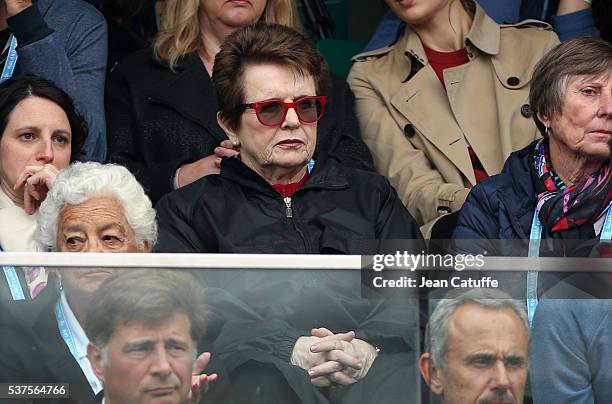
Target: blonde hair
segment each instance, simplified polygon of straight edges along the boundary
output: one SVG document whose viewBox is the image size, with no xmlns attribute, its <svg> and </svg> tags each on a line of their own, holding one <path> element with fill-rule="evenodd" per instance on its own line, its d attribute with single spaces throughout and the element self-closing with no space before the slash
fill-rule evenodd
<svg viewBox="0 0 612 404">
<path fill-rule="evenodd" d="M 201 37 L 199 15 L 199 8 L 201 0 L 165 0 L 161 18 L 160 30 L 153 45 L 154 53 L 157 58 L 166 62 L 172 70 L 177 64 L 179 59 L 189 53 L 197 51 L 201 45 Z M 298 30 L 301 28 L 295 0 L 267 0 L 264 11 L 259 21 L 284 25 Z"/>
</svg>

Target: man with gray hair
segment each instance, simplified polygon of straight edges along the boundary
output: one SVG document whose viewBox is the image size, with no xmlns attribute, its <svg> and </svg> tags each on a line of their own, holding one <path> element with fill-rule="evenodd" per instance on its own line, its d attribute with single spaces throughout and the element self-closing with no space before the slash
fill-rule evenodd
<svg viewBox="0 0 612 404">
<path fill-rule="evenodd" d="M 526 313 L 522 303 L 512 299 L 505 293 L 491 289 L 472 289 L 458 293 L 454 290 L 438 303 L 428 322 L 425 338 L 425 352 L 420 356 L 419 365 L 422 376 L 433 393 L 440 396 L 443 404 L 487 404 L 491 403 L 506 404 L 522 404 L 527 373 L 529 330 Z"/>
<path fill-rule="evenodd" d="M 193 367 L 195 363 L 197 341 L 204 336 L 206 321 L 206 311 L 203 291 L 190 275 L 176 271 L 153 270 L 125 272 L 109 278 L 96 292 L 87 312 L 85 330 L 90 340 L 87 352 L 94 371 L 104 386 L 104 404 L 137 404 L 155 402 L 170 404 L 185 404 L 189 402 Z"/>
</svg>

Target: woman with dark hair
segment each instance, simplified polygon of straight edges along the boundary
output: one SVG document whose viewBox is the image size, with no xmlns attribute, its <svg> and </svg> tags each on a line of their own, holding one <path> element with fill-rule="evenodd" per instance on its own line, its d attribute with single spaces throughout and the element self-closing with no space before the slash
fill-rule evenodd
<svg viewBox="0 0 612 404">
<path fill-rule="evenodd" d="M 157 206 L 160 231 L 158 252 L 314 254 L 360 254 L 363 241 L 370 239 L 406 239 L 406 246 L 414 239 L 414 250 L 423 251 L 424 245 L 419 229 L 386 178 L 374 173 L 345 166 L 332 155 L 320 154 L 313 167 L 312 160 L 317 142 L 318 124 L 326 112 L 330 87 L 329 71 L 322 57 L 307 38 L 286 26 L 260 23 L 239 29 L 228 37 L 216 57 L 212 79 L 219 102 L 218 122 L 240 153 L 235 157 L 222 158 L 220 174 L 207 176 L 162 198 Z M 227 321 L 223 333 L 215 343 L 229 367 L 235 387 L 255 386 L 252 392 L 236 402 L 328 403 L 405 402 L 410 390 L 410 351 L 413 346 L 415 306 L 404 302 L 391 307 L 384 301 L 362 299 L 359 273 L 348 271 L 285 272 L 265 271 L 242 271 L 237 282 L 234 273 L 202 274 L 205 285 L 226 290 L 233 296 L 232 303 L 210 301 Z M 263 376 L 274 369 L 282 373 L 291 387 L 280 399 L 266 398 L 254 379 L 273 389 L 283 385 Z M 256 372 L 250 378 L 244 374 L 250 366 Z M 389 354 L 378 357 L 379 349 Z"/>
<path fill-rule="evenodd" d="M 24 76 L 10 79 L 0 85 L 0 224 L 0 248 L 5 251 L 36 251 L 36 245 L 33 236 L 36 225 L 36 212 L 51 187 L 58 172 L 78 156 L 87 135 L 87 128 L 84 121 L 76 111 L 72 100 L 67 94 L 50 81 L 32 76 Z M 20 293 L 11 289 L 14 300 L 18 296 L 24 299 L 27 295 L 35 296 L 44 285 L 46 277 L 43 269 L 33 268 L 26 276 L 26 282 L 30 289 L 30 293 Z M 18 285 L 13 282 L 20 273 L 5 267 L 4 272 L 9 283 L 9 287 Z"/>
<path fill-rule="evenodd" d="M 218 173 L 221 157 L 237 154 L 216 121 L 217 99 L 211 80 L 215 56 L 225 38 L 239 28 L 260 21 L 294 27 L 300 27 L 295 0 L 260 0 L 238 1 L 200 0 L 165 0 L 161 16 L 161 27 L 152 49 L 140 51 L 125 59 L 109 76 L 107 92 L 108 154 L 109 161 L 124 165 L 132 171 L 143 185 L 154 204 L 166 193 L 189 184 L 208 174 Z M 354 111 L 354 99 L 344 80 L 335 77 L 332 96 L 334 100 L 328 106 L 328 114 L 320 121 L 317 149 L 333 153 L 347 165 L 367 169 L 372 169 L 371 155 L 362 140 Z"/>
</svg>

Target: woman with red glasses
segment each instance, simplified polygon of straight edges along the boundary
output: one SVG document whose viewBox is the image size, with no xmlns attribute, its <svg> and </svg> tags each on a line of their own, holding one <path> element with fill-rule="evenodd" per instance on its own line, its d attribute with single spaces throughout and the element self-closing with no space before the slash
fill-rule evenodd
<svg viewBox="0 0 612 404">
<path fill-rule="evenodd" d="M 213 80 L 219 102 L 218 122 L 240 152 L 238 156 L 223 158 L 219 175 L 211 175 L 167 195 L 158 202 L 159 252 L 317 254 L 361 254 L 361 241 L 375 239 L 412 239 L 418 252 L 424 249 L 418 226 L 401 202 L 386 178 L 374 173 L 346 167 L 330 156 L 320 154 L 316 162 L 312 160 L 317 140 L 317 125 L 332 100 L 328 100 L 330 81 L 327 65 L 307 38 L 292 29 L 279 25 L 258 24 L 240 29 L 227 38 L 215 60 Z M 209 300 L 211 307 L 221 308 L 226 322 L 225 330 L 240 329 L 239 334 L 214 341 L 232 374 L 247 372 L 238 365 L 256 361 L 256 371 L 262 373 L 268 363 L 284 375 L 291 388 L 275 399 L 257 394 L 265 402 L 318 402 L 399 402 L 385 396 L 387 391 L 405 403 L 407 393 L 402 388 L 413 389 L 408 371 L 390 372 L 394 365 L 415 363 L 410 358 L 416 306 L 402 301 L 392 309 L 377 301 L 361 299 L 360 273 L 350 271 L 280 272 L 254 271 L 220 272 L 201 274 L 206 285 L 228 291 L 235 297 L 230 305 Z M 375 373 L 370 371 L 379 354 L 376 348 L 402 354 L 385 356 Z M 248 315 L 238 318 L 233 305 L 243 306 Z M 253 397 L 245 395 L 245 402 L 255 402 Z M 232 384 L 244 386 L 233 377 Z M 248 383 L 256 377 L 249 372 Z M 335 385 L 333 390 L 318 390 Z M 350 390 L 357 382 L 361 387 Z"/>
<path fill-rule="evenodd" d="M 216 119 L 218 105 L 211 79 L 215 56 L 225 38 L 239 28 L 260 21 L 298 27 L 299 23 L 295 0 L 165 0 L 162 7 L 160 31 L 152 48 L 139 51 L 121 61 L 109 76 L 106 94 L 108 134 L 108 160 L 129 167 L 143 185 L 152 201 L 156 203 L 164 194 L 193 182 L 208 174 L 218 173 L 221 157 L 236 154 Z M 344 164 L 359 168 L 373 170 L 371 153 L 361 138 L 359 126 L 354 110 L 354 98 L 344 79 L 335 76 L 333 86 L 334 106 L 319 124 L 320 137 L 316 149 L 334 153 Z"/>
</svg>

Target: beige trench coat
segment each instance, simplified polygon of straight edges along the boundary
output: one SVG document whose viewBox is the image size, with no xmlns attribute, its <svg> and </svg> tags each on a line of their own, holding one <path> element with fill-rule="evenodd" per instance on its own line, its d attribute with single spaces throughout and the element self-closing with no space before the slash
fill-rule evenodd
<svg viewBox="0 0 612 404">
<path fill-rule="evenodd" d="M 444 70 L 445 90 L 428 62 L 418 35 L 408 28 L 402 38 L 394 45 L 355 56 L 348 81 L 356 97 L 356 109 L 364 140 L 372 152 L 377 170 L 388 177 L 408 209 L 422 227 L 423 233 L 427 236 L 434 221 L 442 215 L 460 209 L 469 191 L 476 181 L 467 146 L 472 145 L 489 176 L 499 173 L 508 154 L 531 143 L 538 135 L 528 103 L 529 85 L 534 66 L 544 54 L 558 43 L 558 39 L 547 24 L 535 21 L 522 22 L 516 25 L 499 26 L 478 6 L 466 41 L 469 63 Z M 407 81 L 412 68 L 418 71 Z"/>
</svg>

